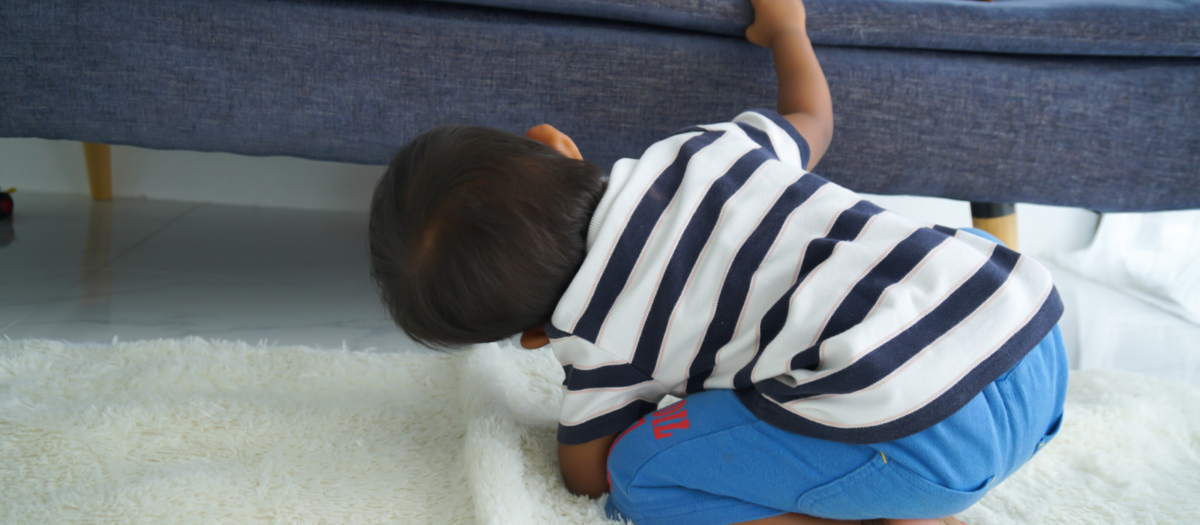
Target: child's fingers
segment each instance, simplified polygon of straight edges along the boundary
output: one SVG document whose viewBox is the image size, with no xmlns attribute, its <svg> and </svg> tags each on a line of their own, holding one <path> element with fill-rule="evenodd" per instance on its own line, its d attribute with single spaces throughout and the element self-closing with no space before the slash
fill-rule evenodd
<svg viewBox="0 0 1200 525">
<path fill-rule="evenodd" d="M 805 14 L 803 4 L 800 0 L 751 0 L 755 12 L 754 23 L 748 27 L 745 33 L 747 40 L 756 45 L 770 48 L 775 36 L 781 32 L 796 29 L 804 30 L 805 24 Z"/>
</svg>

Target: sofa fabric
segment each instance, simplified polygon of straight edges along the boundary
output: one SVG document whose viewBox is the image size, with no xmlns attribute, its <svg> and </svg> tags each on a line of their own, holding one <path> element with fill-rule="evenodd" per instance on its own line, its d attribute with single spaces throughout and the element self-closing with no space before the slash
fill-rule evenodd
<svg viewBox="0 0 1200 525">
<path fill-rule="evenodd" d="M 226 2 L 128 0 L 101 4 L 68 0 L 16 0 L 0 3 L 0 136 L 76 140 L 154 148 L 270 155 L 381 165 L 415 135 L 443 124 L 477 124 L 519 133 L 545 122 L 573 136 L 585 157 L 607 170 L 617 158 L 638 156 L 648 145 L 685 126 L 726 121 L 750 107 L 775 107 L 776 81 L 771 52 L 733 36 L 584 17 L 434 2 L 367 2 L 230 0 Z M 842 46 L 816 47 L 832 91 L 836 117 L 834 142 L 816 172 L 859 192 L 940 196 L 957 199 L 1081 206 L 1101 211 L 1136 211 L 1200 207 L 1200 59 L 1002 54 Z"/>
<path fill-rule="evenodd" d="M 878 47 L 1029 54 L 1200 57 L 1200 0 L 998 0 L 990 2 L 971 0 L 806 0 L 809 34 L 815 45 Z M 608 19 L 740 37 L 753 20 L 753 10 L 748 0 L 429 0 Z"/>
</svg>

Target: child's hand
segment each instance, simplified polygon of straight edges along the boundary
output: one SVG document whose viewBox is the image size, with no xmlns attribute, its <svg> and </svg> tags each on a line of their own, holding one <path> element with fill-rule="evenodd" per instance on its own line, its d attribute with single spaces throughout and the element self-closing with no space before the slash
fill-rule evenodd
<svg viewBox="0 0 1200 525">
<path fill-rule="evenodd" d="M 804 6 L 801 0 L 751 0 L 755 13 L 755 21 L 745 32 L 747 40 L 754 44 L 772 49 L 772 44 L 778 35 L 798 30 L 803 35 L 806 30 L 806 16 Z"/>
</svg>

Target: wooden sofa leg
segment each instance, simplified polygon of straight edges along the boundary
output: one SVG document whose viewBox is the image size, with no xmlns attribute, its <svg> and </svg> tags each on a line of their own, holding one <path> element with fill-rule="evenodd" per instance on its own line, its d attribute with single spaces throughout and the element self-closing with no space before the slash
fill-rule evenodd
<svg viewBox="0 0 1200 525">
<path fill-rule="evenodd" d="M 111 152 L 110 145 L 84 142 L 83 146 L 91 193 L 94 200 L 107 201 L 112 199 L 111 164 Z"/>
<path fill-rule="evenodd" d="M 972 223 L 974 227 L 985 231 L 1000 239 L 1008 248 L 1019 252 L 1017 218 L 1014 203 L 971 202 Z"/>
</svg>

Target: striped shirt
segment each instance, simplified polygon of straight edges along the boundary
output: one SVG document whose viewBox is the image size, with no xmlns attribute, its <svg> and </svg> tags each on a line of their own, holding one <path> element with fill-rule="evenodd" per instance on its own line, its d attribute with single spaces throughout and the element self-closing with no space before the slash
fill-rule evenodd
<svg viewBox="0 0 1200 525">
<path fill-rule="evenodd" d="M 710 389 L 735 389 L 744 405 L 759 418 L 781 429 L 822 439 L 852 443 L 881 443 L 914 434 L 948 417 L 1026 355 L 1057 323 L 1063 307 L 1046 269 L 1029 258 L 973 234 L 917 222 L 882 209 L 850 191 L 806 171 L 809 147 L 791 124 L 770 109 L 743 112 L 731 122 L 686 128 L 648 148 L 640 159 L 622 159 L 613 166 L 606 191 L 590 223 L 587 256 L 546 326 L 554 353 L 566 372 L 558 435 L 560 443 L 579 444 L 622 431 L 650 412 L 667 393 L 679 397 Z"/>
</svg>

